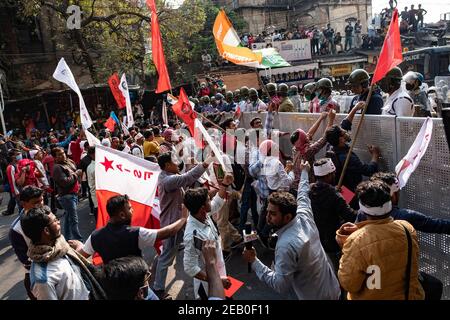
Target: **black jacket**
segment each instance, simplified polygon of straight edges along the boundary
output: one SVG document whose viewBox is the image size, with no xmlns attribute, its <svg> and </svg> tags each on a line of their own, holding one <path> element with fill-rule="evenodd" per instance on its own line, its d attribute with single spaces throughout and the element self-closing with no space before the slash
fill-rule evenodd
<svg viewBox="0 0 450 320">
<path fill-rule="evenodd" d="M 86 156 L 82 158 L 79 164 L 78 168 L 82 170 L 84 174 L 85 172 L 86 174 L 87 168 L 90 164 L 92 162 L 92 158 L 88 155 L 86 155 Z"/>
<path fill-rule="evenodd" d="M 366 114 L 371 115 L 381 115 L 382 113 L 382 109 L 384 105 L 384 102 L 382 97 L 379 91 L 375 91 L 372 95 L 368 105 L 367 107 Z M 352 101 L 351 103 L 349 112 L 351 111 L 356 104 L 360 101 L 366 101 L 368 93 L 368 92 L 361 95 L 355 96 Z"/>
<path fill-rule="evenodd" d="M 319 232 L 321 243 L 326 252 L 337 252 L 341 250 L 335 240 L 336 232 L 343 223 L 355 221 L 357 212 L 348 206 L 343 197 L 336 191 L 335 187 L 329 184 L 320 181 L 312 184 L 309 194 L 315 222 Z"/>
<path fill-rule="evenodd" d="M 362 162 L 356 154 L 352 151 L 349 161 L 345 174 L 343 181 L 343 185 L 353 192 L 355 192 L 356 188 L 359 183 L 363 181 L 363 176 L 371 177 L 375 173 L 378 171 L 378 164 L 372 161 L 366 164 Z M 336 184 L 338 183 L 348 152 L 350 147 L 347 144 L 344 148 L 332 147 L 327 153 L 327 157 L 331 158 L 336 168 Z"/>
</svg>

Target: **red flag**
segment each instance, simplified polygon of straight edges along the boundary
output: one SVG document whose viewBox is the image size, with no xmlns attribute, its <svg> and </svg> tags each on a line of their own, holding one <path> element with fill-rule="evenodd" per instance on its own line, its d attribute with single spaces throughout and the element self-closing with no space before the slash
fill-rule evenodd
<svg viewBox="0 0 450 320">
<path fill-rule="evenodd" d="M 237 119 L 239 119 L 241 114 L 241 111 L 240 106 L 237 106 L 235 112 L 234 117 Z"/>
<path fill-rule="evenodd" d="M 192 136 L 194 137 L 195 127 L 195 123 L 196 115 L 192 108 L 192 107 L 188 98 L 183 88 L 181 88 L 180 93 L 180 95 L 176 104 L 171 107 L 173 111 L 178 117 L 182 119 L 185 124 L 187 125 Z"/>
<path fill-rule="evenodd" d="M 115 73 L 107 80 L 113 95 L 118 105 L 118 109 L 122 109 L 126 107 L 126 101 L 124 96 L 119 88 L 120 81 L 117 73 Z"/>
<path fill-rule="evenodd" d="M 110 117 L 104 124 L 104 126 L 110 130 L 110 132 L 114 132 L 115 127 L 115 123 L 116 123 L 112 117 Z"/>
<path fill-rule="evenodd" d="M 386 73 L 399 64 L 403 61 L 401 42 L 399 29 L 398 16 L 398 11 L 396 8 L 393 13 L 393 16 L 387 33 L 384 42 L 378 61 L 372 80 L 372 85 L 376 83 L 384 77 Z"/>
<path fill-rule="evenodd" d="M 156 93 L 160 93 L 171 89 L 171 85 L 165 59 L 163 48 L 162 41 L 156 9 L 155 0 L 147 0 L 147 5 L 151 12 L 151 23 L 152 51 L 153 61 L 157 70 L 159 77 L 157 86 Z"/>
<path fill-rule="evenodd" d="M 161 171 L 157 165 L 140 158 L 118 151 L 100 145 L 96 147 L 96 158 L 98 161 L 95 166 L 96 175 L 98 180 L 96 187 L 96 194 L 98 202 L 98 215 L 96 229 L 101 228 L 107 224 L 109 220 L 109 216 L 106 209 L 107 201 L 113 196 L 127 194 L 133 210 L 131 225 L 154 229 L 160 229 L 160 213 L 159 200 L 155 198 L 157 186 L 158 177 Z M 97 256 L 93 258 L 95 264 L 101 263 L 101 258 Z M 159 252 L 161 243 L 158 240 L 155 244 L 155 249 Z"/>
</svg>

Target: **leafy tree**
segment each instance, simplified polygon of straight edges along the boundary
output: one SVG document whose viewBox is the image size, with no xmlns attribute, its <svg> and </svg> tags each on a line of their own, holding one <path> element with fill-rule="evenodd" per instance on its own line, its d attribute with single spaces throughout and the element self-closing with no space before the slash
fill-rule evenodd
<svg viewBox="0 0 450 320">
<path fill-rule="evenodd" d="M 105 82 L 110 74 L 116 71 L 121 70 L 139 75 L 143 79 L 145 69 L 153 70 L 153 65 L 146 66 L 150 59 L 144 60 L 147 44 L 150 37 L 150 14 L 144 3 L 140 1 L 106 0 L 22 0 L 21 5 L 21 13 L 26 16 L 39 16 L 45 8 L 51 11 L 57 20 L 55 41 L 59 50 L 72 52 L 75 61 L 87 67 L 94 82 Z M 187 39 L 203 29 L 205 16 L 201 0 L 187 0 L 177 9 L 170 8 L 164 1 L 157 1 L 158 14 L 168 68 L 173 72 L 177 71 L 180 63 L 190 58 L 190 54 Z M 70 5 L 78 5 L 82 11 L 81 28 L 70 30 L 65 26 L 70 14 L 66 12 Z"/>
</svg>

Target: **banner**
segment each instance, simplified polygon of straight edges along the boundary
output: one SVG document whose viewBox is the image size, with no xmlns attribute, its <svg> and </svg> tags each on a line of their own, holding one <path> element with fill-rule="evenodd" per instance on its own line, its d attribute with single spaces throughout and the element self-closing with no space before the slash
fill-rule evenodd
<svg viewBox="0 0 450 320">
<path fill-rule="evenodd" d="M 258 65 L 257 68 L 267 69 L 268 68 L 272 68 L 287 67 L 291 66 L 289 63 L 284 60 L 282 56 L 278 53 L 276 49 L 272 48 L 264 48 L 266 49 L 257 50 L 253 51 L 256 53 L 260 53 L 261 54 L 263 58 L 261 64 Z"/>
<path fill-rule="evenodd" d="M 411 174 L 415 171 L 427 149 L 432 136 L 433 126 L 433 120 L 428 117 L 425 121 L 414 142 L 406 155 L 397 165 L 395 169 L 399 182 L 399 188 L 402 189 L 406 184 Z"/>
<path fill-rule="evenodd" d="M 53 75 L 56 80 L 64 83 L 69 86 L 72 90 L 76 92 L 79 98 L 80 112 L 80 117 L 82 125 L 84 130 L 86 130 L 92 126 L 92 121 L 86 106 L 80 90 L 70 69 L 63 58 L 61 58 Z"/>
<path fill-rule="evenodd" d="M 134 120 L 133 116 L 131 103 L 128 86 L 125 73 L 124 73 L 121 78 L 119 89 L 122 95 L 125 99 L 126 109 L 126 120 L 127 118 L 126 127 L 130 127 L 134 125 Z"/>
<path fill-rule="evenodd" d="M 310 60 L 312 56 L 311 55 L 311 39 L 292 39 L 294 40 L 278 41 L 271 41 L 268 43 L 253 43 L 252 45 L 252 49 L 254 52 L 260 49 L 266 48 L 269 43 L 275 50 L 276 49 L 283 59 L 289 62 L 295 61 L 306 60 Z"/>
<path fill-rule="evenodd" d="M 156 194 L 158 177 L 161 171 L 158 164 L 153 163 L 126 153 L 109 148 L 101 145 L 97 145 L 95 157 L 96 160 L 95 165 L 96 193 L 98 202 L 98 215 L 96 228 L 98 229 L 106 225 L 110 219 L 106 209 L 106 204 L 109 198 L 118 195 L 128 195 L 131 204 L 133 208 L 133 212 L 131 225 L 154 229 L 160 229 L 159 218 L 152 214 L 152 208 Z M 154 247 L 159 248 L 159 244 Z"/>
</svg>

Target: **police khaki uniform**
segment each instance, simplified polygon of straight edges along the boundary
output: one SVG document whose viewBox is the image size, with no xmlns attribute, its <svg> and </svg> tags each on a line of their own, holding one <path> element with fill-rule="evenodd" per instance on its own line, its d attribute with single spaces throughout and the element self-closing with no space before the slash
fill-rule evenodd
<svg viewBox="0 0 450 320">
<path fill-rule="evenodd" d="M 295 108 L 294 105 L 288 96 L 288 92 L 289 88 L 286 84 L 280 84 L 278 87 L 278 94 L 281 99 L 281 102 L 278 111 L 281 112 L 295 112 Z"/>
</svg>

